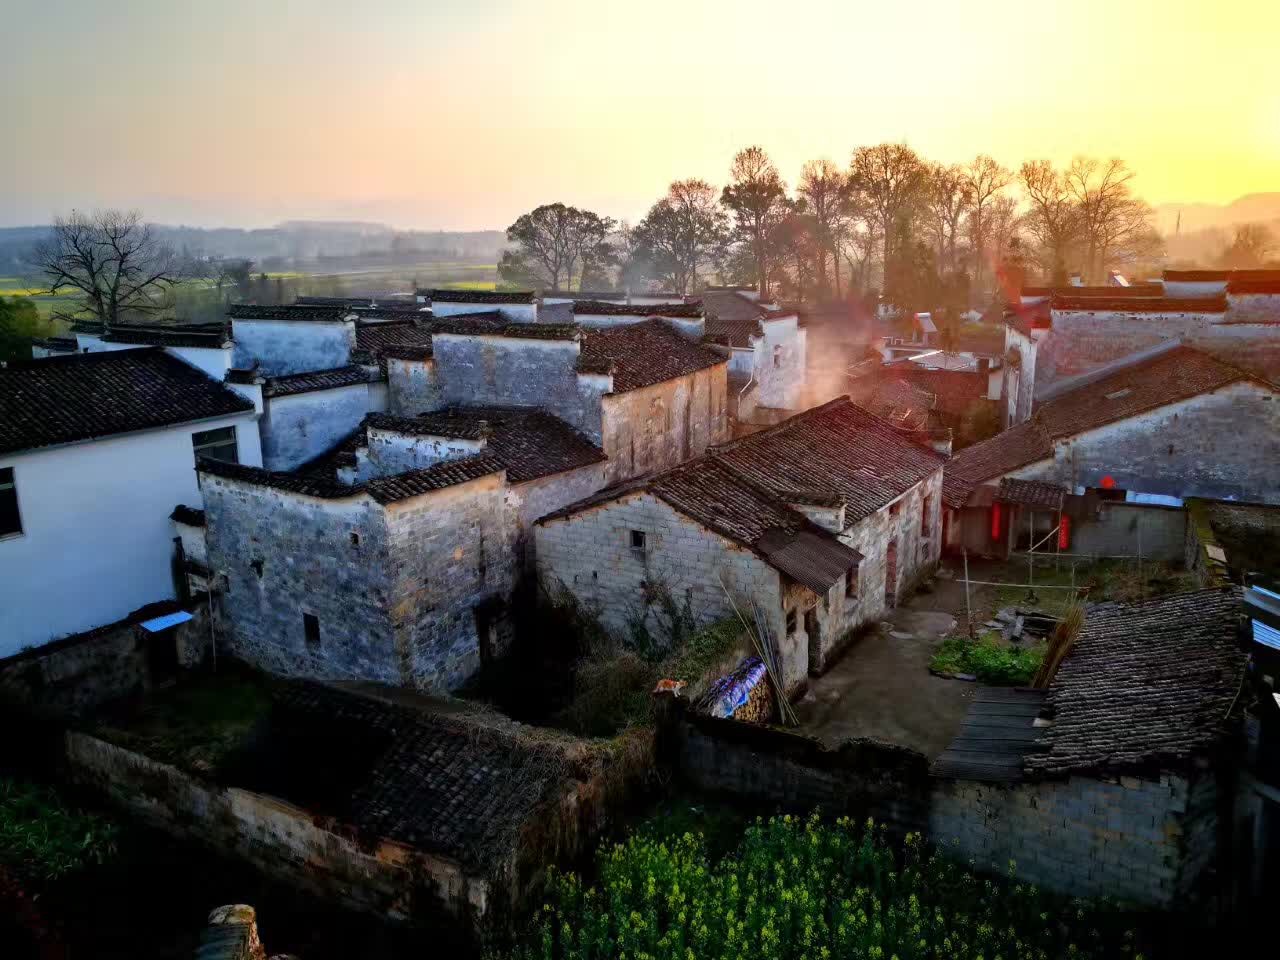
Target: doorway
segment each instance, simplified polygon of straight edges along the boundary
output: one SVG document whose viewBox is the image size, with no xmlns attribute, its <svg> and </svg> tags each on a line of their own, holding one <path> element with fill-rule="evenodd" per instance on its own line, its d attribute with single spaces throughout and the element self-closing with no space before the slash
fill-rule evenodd
<svg viewBox="0 0 1280 960">
<path fill-rule="evenodd" d="M 885 575 L 885 601 L 887 607 L 894 607 L 896 603 L 898 576 L 898 540 L 896 536 L 888 545 L 886 556 Z"/>
</svg>

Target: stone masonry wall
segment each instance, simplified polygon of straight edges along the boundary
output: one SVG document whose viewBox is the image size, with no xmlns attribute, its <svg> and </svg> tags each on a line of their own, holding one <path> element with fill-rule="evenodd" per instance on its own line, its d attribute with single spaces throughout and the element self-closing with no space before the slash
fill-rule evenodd
<svg viewBox="0 0 1280 960">
<path fill-rule="evenodd" d="M 391 413 L 400 416 L 415 416 L 421 413 L 438 409 L 443 406 L 435 359 L 415 360 L 403 360 L 389 357 L 386 362 L 389 398 L 388 408 Z"/>
<path fill-rule="evenodd" d="M 597 492 L 606 486 L 606 463 L 600 463 L 547 476 L 523 483 L 509 485 L 506 494 L 507 522 L 511 537 L 514 562 L 517 570 L 533 569 L 535 546 L 533 524 L 537 519 Z"/>
<path fill-rule="evenodd" d="M 785 686 L 792 692 L 804 685 L 807 669 L 807 651 L 800 638 L 785 636 L 781 576 L 753 553 L 694 523 L 647 493 L 637 493 L 576 515 L 535 526 L 537 568 L 540 581 L 551 591 L 562 585 L 589 611 L 597 613 L 605 627 L 623 639 L 629 638 L 629 621 L 643 619 L 651 629 L 656 625 L 653 611 L 643 602 L 648 588 L 661 583 L 681 605 L 687 596 L 698 625 L 706 625 L 735 614 L 724 588 L 732 592 L 736 603 L 752 598 L 771 614 L 774 634 L 780 641 Z M 645 549 L 631 547 L 632 530 L 645 533 Z"/>
<path fill-rule="evenodd" d="M 393 632 L 401 683 L 425 690 L 454 689 L 476 672 L 492 640 L 486 630 L 497 626 L 491 619 L 487 629 L 481 607 L 508 599 L 514 585 L 515 571 L 504 504 L 504 483 L 501 474 L 496 474 L 389 505 L 386 509 L 387 593 L 386 602 Z"/>
<path fill-rule="evenodd" d="M 1161 907 L 1171 906 L 1196 885 L 1216 848 L 1212 823 L 1207 834 L 1204 807 L 1212 809 L 1216 791 L 1211 780 L 1192 786 L 1181 777 L 1165 776 L 1157 780 L 1122 777 L 1113 780 L 1085 777 L 1038 783 L 998 784 L 940 781 L 934 793 L 929 824 L 931 839 L 956 857 L 974 862 L 979 868 L 1003 874 L 1012 860 L 1018 877 L 1072 895 L 1113 897 Z"/>
<path fill-rule="evenodd" d="M 601 422 L 602 438 L 596 438 L 609 459 L 609 482 L 614 483 L 646 473 L 670 468 L 704 452 L 710 446 L 730 439 L 727 405 L 727 363 L 693 374 L 640 389 L 604 396 Z"/>
<path fill-rule="evenodd" d="M 474 440 L 457 438 L 412 435 L 370 426 L 366 429 L 367 443 L 366 472 L 371 477 L 383 477 L 428 467 L 440 462 L 474 456 L 485 451 L 486 443 L 483 439 Z"/>
<path fill-rule="evenodd" d="M 1181 563 L 1183 559 L 1187 524 L 1185 511 L 1180 508 L 1151 505 L 1102 502 L 1098 518 L 1077 523 L 1071 533 L 1070 552 L 1098 556 L 1136 556 L 1140 550 L 1144 559 L 1169 563 Z"/>
<path fill-rule="evenodd" d="M 205 500 L 207 549 L 210 568 L 221 588 L 215 592 L 219 637 L 237 656 L 272 672 L 329 679 L 363 678 L 392 683 L 401 683 L 401 665 L 387 608 L 391 596 L 387 533 L 381 509 L 365 496 L 331 502 L 205 474 L 200 477 Z M 309 647 L 305 634 L 304 613 L 318 617 L 320 642 Z"/>
<path fill-rule="evenodd" d="M 468 875 L 457 863 L 383 841 L 368 849 L 317 824 L 311 813 L 274 797 L 198 781 L 182 771 L 85 734 L 72 732 L 65 736 L 65 756 L 72 779 L 162 830 L 203 843 L 223 854 L 232 853 L 268 875 L 363 910 L 396 918 L 408 918 L 440 909 L 474 927 L 484 924 L 490 890 L 486 879 Z"/>
<path fill-rule="evenodd" d="M 1054 465 L 1047 470 L 1032 468 L 1015 472 L 1017 476 L 1085 486 L 1100 486 L 1103 476 L 1111 475 L 1119 488 L 1174 495 L 1240 499 L 1251 502 L 1280 503 L 1280 486 L 1275 481 L 1275 464 L 1280 462 L 1280 395 L 1252 383 L 1236 383 L 1219 390 L 1087 432 L 1056 445 Z"/>
<path fill-rule="evenodd" d="M 600 385 L 595 382 L 608 378 L 578 376 L 576 369 L 580 349 L 577 341 L 449 334 L 433 335 L 433 353 L 442 406 L 496 405 L 540 408 L 564 420 L 599 444 L 601 436 Z"/>
</svg>

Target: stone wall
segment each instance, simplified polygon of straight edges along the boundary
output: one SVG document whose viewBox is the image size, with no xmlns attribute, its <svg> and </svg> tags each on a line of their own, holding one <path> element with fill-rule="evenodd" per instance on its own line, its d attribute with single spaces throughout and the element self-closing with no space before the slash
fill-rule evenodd
<svg viewBox="0 0 1280 960">
<path fill-rule="evenodd" d="M 1103 502 L 1096 518 L 1078 522 L 1072 531 L 1069 552 L 1104 557 L 1142 556 L 1145 560 L 1181 564 L 1184 557 L 1187 520 L 1183 508 L 1152 505 Z"/>
<path fill-rule="evenodd" d="M 474 456 L 484 451 L 486 445 L 485 440 L 411 434 L 369 426 L 366 430 L 367 444 L 366 469 L 360 477 L 366 480 L 365 473 L 370 477 L 383 477 L 428 467 L 440 462 Z"/>
<path fill-rule="evenodd" d="M 927 758 L 912 750 L 871 740 L 848 741 L 834 749 L 808 736 L 778 728 L 706 716 L 686 709 L 683 700 L 667 697 L 666 707 L 676 703 L 675 715 L 663 721 L 658 745 L 668 758 L 674 759 L 683 778 L 694 788 L 716 794 L 727 794 L 759 805 L 780 806 L 796 813 L 807 813 L 819 808 L 831 816 L 871 817 L 898 833 L 923 830 L 927 826 L 930 783 Z"/>
<path fill-rule="evenodd" d="M 609 458 L 608 469 L 609 482 L 614 483 L 646 473 L 668 469 L 702 453 L 710 446 L 730 439 L 727 403 L 727 363 L 683 377 L 639 389 L 607 395 L 603 398 L 600 430 L 593 437 Z"/>
<path fill-rule="evenodd" d="M 1112 476 L 1118 488 L 1180 496 L 1199 496 L 1280 504 L 1280 485 L 1275 484 L 1275 464 L 1280 461 L 1280 396 L 1252 382 L 1242 382 L 1057 442 L 1054 462 L 1021 469 L 1011 475 L 1075 486 L 1100 486 L 1104 476 Z"/>
<path fill-rule="evenodd" d="M 76 714 L 114 699 L 143 693 L 164 678 L 153 675 L 152 647 L 162 644 L 174 644 L 172 662 L 167 649 L 159 660 L 190 668 L 202 662 L 209 651 L 209 623 L 206 604 L 200 601 L 190 608 L 194 618 L 162 634 L 152 634 L 138 625 L 142 620 L 178 609 L 176 604 L 155 605 L 123 620 L 0 660 L 0 701 L 26 709 Z"/>
<path fill-rule="evenodd" d="M 682 606 L 687 599 L 698 626 L 705 626 L 735 614 L 725 589 L 733 593 L 735 602 L 753 599 L 772 615 L 774 636 L 781 640 L 784 682 L 791 693 L 803 686 L 807 672 L 807 650 L 803 637 L 785 635 L 781 576 L 750 551 L 698 525 L 653 496 L 642 492 L 535 527 L 537 573 L 547 589 L 565 588 L 590 612 L 598 615 L 604 627 L 625 640 L 630 636 L 633 620 L 656 630 L 657 619 L 652 604 L 645 599 L 658 586 Z M 632 530 L 645 534 L 644 549 L 631 547 Z"/>
<path fill-rule="evenodd" d="M 1060 892 L 1081 896 L 1107 896 L 1165 908 L 1190 895 L 1202 879 L 1217 850 L 1216 785 L 1208 774 L 1193 780 L 1167 775 L 1158 779 L 1075 777 L 1062 781 L 1007 784 L 939 781 L 934 793 L 929 824 L 931 839 L 956 857 L 973 862 L 978 868 L 1003 874 L 1013 861 L 1018 877 Z"/>
<path fill-rule="evenodd" d="M 367 413 L 382 409 L 371 394 L 371 384 L 360 383 L 339 388 L 265 398 L 264 414 L 259 420 L 264 468 L 275 471 L 288 471 L 330 450 L 355 430 Z"/>
<path fill-rule="evenodd" d="M 1280 322 L 1280 293 L 1264 294 L 1227 294 L 1229 315 L 1233 322 Z"/>
<path fill-rule="evenodd" d="M 421 413 L 438 409 L 443 405 L 436 365 L 434 359 L 411 360 L 387 358 L 386 365 L 389 398 L 388 408 L 391 413 L 401 416 L 415 416 Z"/>
<path fill-rule="evenodd" d="M 233 324 L 234 347 L 233 362 L 237 368 L 246 369 L 258 364 L 260 373 L 267 377 L 335 368 L 347 365 L 356 342 L 355 320 L 332 322 L 309 320 L 294 321 L 245 319 L 234 319 Z"/>
<path fill-rule="evenodd" d="M 495 405 L 540 408 L 566 421 L 599 444 L 601 438 L 600 389 L 610 389 L 607 377 L 580 377 L 576 370 L 580 350 L 578 341 L 437 333 L 433 335 L 433 352 L 441 403 L 445 406 Z"/>
<path fill-rule="evenodd" d="M 363 910 L 404 920 L 439 908 L 472 926 L 484 924 L 490 892 L 488 879 L 469 875 L 455 861 L 422 853 L 394 843 L 379 840 L 370 847 L 319 826 L 311 813 L 275 797 L 200 781 L 182 771 L 83 733 L 70 732 L 65 735 L 65 758 L 71 779 L 154 826 L 240 858 L 265 873 L 321 896 L 333 898 Z"/>
<path fill-rule="evenodd" d="M 606 487 L 607 464 L 600 463 L 535 479 L 527 482 L 509 485 L 506 495 L 507 519 L 514 565 L 518 571 L 532 570 L 534 566 L 535 544 L 533 524 L 539 518 L 585 498 Z"/>
</svg>

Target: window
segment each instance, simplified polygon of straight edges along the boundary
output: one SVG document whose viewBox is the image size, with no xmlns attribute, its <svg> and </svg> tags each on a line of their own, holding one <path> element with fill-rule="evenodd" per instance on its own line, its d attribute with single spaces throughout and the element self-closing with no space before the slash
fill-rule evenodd
<svg viewBox="0 0 1280 960">
<path fill-rule="evenodd" d="M 895 517 L 899 515 L 901 508 L 901 501 L 890 504 L 889 511 L 890 516 Z"/>
<path fill-rule="evenodd" d="M 786 618 L 786 634 L 789 636 L 795 634 L 797 629 L 797 613 L 795 609 L 787 611 Z"/>
<path fill-rule="evenodd" d="M 305 613 L 303 614 L 305 642 L 308 648 L 314 650 L 319 648 L 320 644 L 320 630 L 318 618 L 316 615 Z"/>
<path fill-rule="evenodd" d="M 236 427 L 227 427 L 205 431 L 199 431 L 192 434 L 193 451 L 197 460 L 203 457 L 231 463 L 238 463 Z"/>
<path fill-rule="evenodd" d="M 921 536 L 926 538 L 930 536 L 931 528 L 931 496 L 927 495 L 923 498 L 921 520 Z"/>
<path fill-rule="evenodd" d="M 782 345 L 775 345 L 773 348 L 773 352 L 772 356 L 774 368 L 780 368 L 782 357 Z"/>
<path fill-rule="evenodd" d="M 22 528 L 14 476 L 14 467 L 0 468 L 0 537 L 15 536 L 22 533 Z"/>
<path fill-rule="evenodd" d="M 857 600 L 859 591 L 859 571 L 855 568 L 848 571 L 846 576 L 845 593 L 847 598 Z"/>
<path fill-rule="evenodd" d="M 645 532 L 638 530 L 630 530 L 630 545 L 633 550 L 644 552 L 646 545 L 646 536 Z"/>
</svg>

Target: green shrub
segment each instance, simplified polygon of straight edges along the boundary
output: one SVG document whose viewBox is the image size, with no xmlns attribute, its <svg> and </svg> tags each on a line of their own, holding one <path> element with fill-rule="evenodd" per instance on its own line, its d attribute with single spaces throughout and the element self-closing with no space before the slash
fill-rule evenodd
<svg viewBox="0 0 1280 960">
<path fill-rule="evenodd" d="M 0 860 L 25 875 L 43 881 L 52 881 L 89 865 L 102 863 L 115 853 L 118 828 L 99 816 L 67 807 L 52 789 L 23 781 L 0 778 Z"/>
<path fill-rule="evenodd" d="M 1041 642 L 1029 647 L 1000 646 L 997 633 L 987 632 L 974 641 L 962 636 L 946 638 L 930 662 L 930 669 L 943 674 L 972 674 L 983 684 L 1022 686 L 1030 684 L 1036 674 L 1045 655 L 1045 644 Z"/>
<path fill-rule="evenodd" d="M 614 960 L 712 960 L 716 958 L 821 958 L 1043 960 L 1052 957 L 1132 956 L 1132 935 L 1102 935 L 1099 920 L 1083 903 L 1047 896 L 1029 884 L 982 879 L 963 867 L 929 852 L 916 835 L 896 850 L 872 824 L 858 825 L 845 818 L 831 824 L 782 816 L 748 825 L 735 852 L 716 861 L 709 857 L 701 834 L 688 833 L 670 842 L 639 834 L 601 854 L 598 884 L 587 889 L 574 874 L 552 874 L 549 900 L 534 918 L 526 939 L 509 956 L 516 960 Z"/>
</svg>

